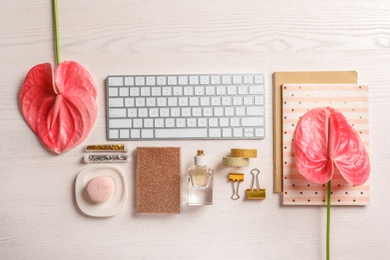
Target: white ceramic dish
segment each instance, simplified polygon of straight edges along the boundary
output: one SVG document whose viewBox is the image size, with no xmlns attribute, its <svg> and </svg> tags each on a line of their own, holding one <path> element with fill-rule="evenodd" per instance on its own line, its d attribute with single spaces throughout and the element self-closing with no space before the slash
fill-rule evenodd
<svg viewBox="0 0 390 260">
<path fill-rule="evenodd" d="M 127 187 L 125 175 L 121 169 L 115 166 L 111 165 L 103 164 L 104 165 L 98 164 L 100 165 L 90 165 L 85 167 L 78 175 L 76 179 L 75 188 L 75 195 L 77 204 L 81 211 L 87 215 L 97 217 L 107 217 L 115 215 L 119 213 L 123 208 L 126 203 L 127 199 Z M 115 187 L 113 195 L 106 202 L 98 204 L 94 204 L 90 202 L 86 199 L 84 194 L 84 190 L 88 183 L 91 179 L 100 176 L 108 176 L 112 178 L 115 184 Z"/>
</svg>

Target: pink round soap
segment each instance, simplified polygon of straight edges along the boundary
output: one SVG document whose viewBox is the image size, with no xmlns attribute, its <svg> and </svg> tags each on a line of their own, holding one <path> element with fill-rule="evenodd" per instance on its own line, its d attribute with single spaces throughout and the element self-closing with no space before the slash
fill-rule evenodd
<svg viewBox="0 0 390 260">
<path fill-rule="evenodd" d="M 97 176 L 99 177 L 92 178 L 88 183 L 85 189 L 86 194 L 91 202 L 97 204 L 105 202 L 111 197 L 114 191 L 114 183 L 111 177 L 105 176 Z"/>
</svg>

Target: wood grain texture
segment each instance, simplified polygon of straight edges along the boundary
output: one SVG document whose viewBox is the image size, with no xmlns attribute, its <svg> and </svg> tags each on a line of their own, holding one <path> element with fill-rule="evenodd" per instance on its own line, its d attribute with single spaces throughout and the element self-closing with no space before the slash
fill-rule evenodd
<svg viewBox="0 0 390 260">
<path fill-rule="evenodd" d="M 390 114 L 390 2 L 383 0 L 370 1 L 356 0 L 335 1 L 307 0 L 190 1 L 176 0 L 159 1 L 121 0 L 75 0 L 59 1 L 61 60 L 77 60 L 91 72 L 99 86 L 98 102 L 99 114 L 95 127 L 83 144 L 59 156 L 53 156 L 45 150 L 23 120 L 19 112 L 18 94 L 27 71 L 36 64 L 54 61 L 54 53 L 51 2 L 42 0 L 0 1 L 0 151 L 1 159 L 0 182 L 0 259 L 325 259 L 325 241 L 326 207 L 281 207 L 281 195 L 272 193 L 273 182 L 272 167 L 272 73 L 276 71 L 358 70 L 359 82 L 370 85 L 370 153 L 372 166 L 371 187 L 371 205 L 364 207 L 332 207 L 331 248 L 332 259 L 388 259 L 390 238 L 388 221 L 390 217 L 388 188 L 390 184 L 388 175 Z M 139 216 L 135 214 L 135 158 L 125 165 L 119 165 L 128 178 L 129 202 L 121 213 L 111 218 L 98 219 L 84 216 L 78 209 L 73 195 L 74 180 L 84 166 L 81 162 L 85 145 L 105 142 L 104 79 L 111 74 L 137 74 L 258 72 L 264 73 L 266 82 L 266 103 L 267 139 L 256 143 L 249 141 L 170 141 L 169 146 L 181 146 L 182 175 L 191 164 L 194 152 L 203 148 L 210 157 L 210 165 L 216 169 L 215 182 L 214 205 L 205 207 L 184 207 L 182 214 L 173 216 Z M 260 182 L 268 190 L 267 199 L 261 202 L 231 201 L 231 187 L 227 180 L 228 168 L 221 166 L 221 158 L 228 155 L 231 148 L 258 148 L 258 158 L 250 160 L 249 167 L 242 169 L 250 180 L 249 170 L 257 166 L 263 173 Z M 163 146 L 166 142 L 129 142 L 131 155 L 137 146 Z M 247 181 L 241 185 L 241 193 L 251 183 Z"/>
</svg>

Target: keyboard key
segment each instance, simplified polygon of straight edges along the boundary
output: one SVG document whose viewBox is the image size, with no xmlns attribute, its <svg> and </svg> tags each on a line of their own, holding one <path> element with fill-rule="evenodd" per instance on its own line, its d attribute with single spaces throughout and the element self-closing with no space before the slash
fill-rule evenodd
<svg viewBox="0 0 390 260">
<path fill-rule="evenodd" d="M 238 87 L 238 94 L 241 95 L 247 95 L 248 93 L 248 86 L 242 85 Z"/>
<path fill-rule="evenodd" d="M 131 128 L 130 133 L 131 138 L 139 138 L 141 137 L 140 130 L 138 129 L 132 129 Z"/>
<path fill-rule="evenodd" d="M 233 84 L 241 84 L 242 82 L 242 76 L 238 75 L 235 75 L 231 78 L 233 78 Z"/>
<path fill-rule="evenodd" d="M 138 111 L 138 117 L 145 118 L 143 117 L 148 117 L 148 109 L 146 108 L 139 108 Z"/>
<path fill-rule="evenodd" d="M 252 127 L 259 126 L 264 126 L 264 118 L 242 118 L 242 126 L 254 126 Z"/>
<path fill-rule="evenodd" d="M 264 93 L 264 87 L 261 85 L 253 85 L 249 86 L 249 94 L 254 95 L 259 95 Z"/>
<path fill-rule="evenodd" d="M 263 84 L 264 83 L 264 79 L 263 75 L 255 75 L 255 81 L 254 79 L 255 83 L 256 84 Z"/>
<path fill-rule="evenodd" d="M 219 121 L 219 125 L 223 127 L 225 127 L 229 126 L 229 118 L 223 117 L 225 118 L 220 118 Z"/>
<path fill-rule="evenodd" d="M 151 95 L 154 96 L 161 96 L 161 87 L 152 87 L 151 90 Z"/>
<path fill-rule="evenodd" d="M 179 106 L 184 107 L 184 106 L 188 106 L 188 98 L 186 97 L 179 97 L 178 102 L 179 100 Z"/>
<path fill-rule="evenodd" d="M 145 77 L 141 76 L 137 76 L 136 78 L 135 76 L 135 85 L 137 86 L 141 86 L 145 85 Z"/>
<path fill-rule="evenodd" d="M 109 124 L 110 128 L 131 128 L 132 126 L 132 120 L 130 119 L 109 119 Z"/>
<path fill-rule="evenodd" d="M 182 85 L 181 86 L 189 84 L 188 83 L 188 77 L 186 76 L 179 76 L 178 79 L 178 85 Z"/>
<path fill-rule="evenodd" d="M 186 120 L 183 118 L 177 118 L 176 121 L 176 126 L 180 128 L 185 127 L 186 125 Z"/>
<path fill-rule="evenodd" d="M 253 82 L 253 75 L 244 75 L 244 84 L 252 84 Z"/>
<path fill-rule="evenodd" d="M 197 117 L 203 116 L 202 115 L 202 109 L 199 107 L 194 107 L 196 108 L 192 108 L 192 116 Z"/>
<path fill-rule="evenodd" d="M 216 75 L 215 76 L 211 76 L 211 84 L 214 85 L 219 85 L 221 82 L 221 77 Z"/>
<path fill-rule="evenodd" d="M 236 95 L 237 93 L 237 86 L 228 86 L 227 94 L 230 95 Z"/>
<path fill-rule="evenodd" d="M 189 84 L 192 85 L 199 85 L 199 76 L 190 76 L 189 79 Z"/>
<path fill-rule="evenodd" d="M 148 86 L 152 86 L 156 85 L 156 78 L 153 76 L 148 76 L 150 77 L 146 77 L 146 85 Z"/>
<path fill-rule="evenodd" d="M 218 127 L 219 123 L 219 122 L 218 118 L 212 117 L 214 118 L 209 118 L 209 122 L 208 123 L 210 127 Z"/>
<path fill-rule="evenodd" d="M 163 97 L 159 97 L 158 99 L 157 97 L 157 106 L 160 107 L 166 107 L 167 105 L 167 98 Z"/>
<path fill-rule="evenodd" d="M 119 137 L 119 131 L 117 130 L 109 130 L 109 138 L 114 139 L 120 138 Z"/>
<path fill-rule="evenodd" d="M 146 98 L 146 106 L 149 107 L 155 107 L 157 103 L 156 102 L 156 98 L 155 98 L 150 97 Z"/>
<path fill-rule="evenodd" d="M 190 117 L 192 115 L 191 110 L 191 108 L 185 107 L 187 108 L 182 108 L 181 111 L 181 115 L 184 117 Z"/>
<path fill-rule="evenodd" d="M 146 118 L 148 119 L 144 119 L 143 124 L 145 128 L 153 128 L 154 126 L 153 121 L 154 123 L 154 120 L 150 118 Z"/>
<path fill-rule="evenodd" d="M 122 98 L 112 98 L 110 99 L 109 100 L 109 107 L 123 107 L 124 105 L 124 99 Z"/>
<path fill-rule="evenodd" d="M 125 97 L 129 96 L 129 88 L 125 87 L 121 87 L 123 88 L 119 88 L 119 96 L 127 96 Z"/>
<path fill-rule="evenodd" d="M 166 85 L 166 77 L 164 76 L 158 76 L 157 79 L 157 85 L 162 86 Z"/>
<path fill-rule="evenodd" d="M 231 84 L 231 76 L 227 75 L 223 75 L 222 78 L 222 84 Z"/>
<path fill-rule="evenodd" d="M 140 95 L 143 96 L 148 96 L 152 95 L 150 93 L 151 90 L 150 87 L 141 87 L 140 90 Z"/>
<path fill-rule="evenodd" d="M 159 118 L 155 119 L 154 118 L 154 123 L 155 127 L 159 128 L 161 127 L 165 127 L 164 120 L 165 119 Z"/>
<path fill-rule="evenodd" d="M 207 118 L 198 118 L 198 127 L 207 127 L 208 123 L 208 122 Z"/>
<path fill-rule="evenodd" d="M 111 118 L 126 117 L 126 109 L 109 109 L 109 117 Z"/>
<path fill-rule="evenodd" d="M 166 85 L 174 86 L 172 85 L 177 85 L 177 77 L 175 76 L 168 76 L 168 84 Z"/>
<path fill-rule="evenodd" d="M 189 100 L 189 105 L 192 106 L 199 106 L 199 98 L 197 97 L 190 97 Z"/>
<path fill-rule="evenodd" d="M 119 131 L 119 135 L 121 139 L 125 139 L 130 137 L 130 131 L 127 129 L 120 129 Z"/>
<path fill-rule="evenodd" d="M 255 128 L 255 136 L 258 137 L 263 137 L 265 136 L 265 132 L 264 128 Z"/>
<path fill-rule="evenodd" d="M 212 128 L 210 129 L 209 130 L 209 137 L 212 137 L 210 138 L 215 137 L 213 138 L 217 137 L 221 137 L 221 129 L 217 128 Z"/>
<path fill-rule="evenodd" d="M 152 129 L 142 129 L 141 132 L 141 137 L 144 138 L 152 138 L 154 137 L 154 133 Z"/>
<path fill-rule="evenodd" d="M 222 131 L 222 136 L 225 137 L 232 137 L 232 129 L 230 128 L 223 128 Z"/>
<path fill-rule="evenodd" d="M 173 95 L 176 96 L 182 96 L 183 94 L 183 88 L 181 87 L 173 87 Z"/>
<path fill-rule="evenodd" d="M 136 98 L 135 101 L 135 106 L 138 107 L 142 107 L 146 106 L 146 99 L 142 97 L 143 98 Z"/>
<path fill-rule="evenodd" d="M 134 77 L 125 77 L 125 86 L 134 86 Z"/>
<path fill-rule="evenodd" d="M 256 96 L 255 95 L 254 100 L 255 105 L 264 105 L 264 97 L 262 96 Z"/>
<path fill-rule="evenodd" d="M 157 117 L 159 116 L 159 112 L 158 108 L 150 108 L 149 111 L 149 116 L 153 118 Z"/>
<path fill-rule="evenodd" d="M 187 126 L 190 127 L 195 127 L 197 126 L 197 122 L 196 118 L 187 118 Z"/>
<path fill-rule="evenodd" d="M 233 136 L 236 137 L 242 137 L 243 135 L 243 129 L 241 128 L 234 128 L 233 131 Z"/>
<path fill-rule="evenodd" d="M 170 138 L 168 139 L 177 138 L 181 138 L 179 139 L 186 138 L 203 138 L 207 137 L 207 128 L 195 128 L 193 129 L 155 129 L 155 137 L 158 138 Z"/>
<path fill-rule="evenodd" d="M 118 92 L 118 88 L 109 88 L 108 93 L 108 94 L 110 97 L 114 97 L 118 96 L 119 90 Z"/>
<path fill-rule="evenodd" d="M 140 96 L 140 89 L 137 87 L 131 87 L 130 90 L 130 95 L 131 97 L 135 97 Z"/>
<path fill-rule="evenodd" d="M 135 106 L 135 102 L 134 98 L 125 98 L 125 106 L 128 107 L 133 107 Z"/>
<path fill-rule="evenodd" d="M 133 128 L 142 128 L 143 126 L 143 121 L 144 120 L 140 119 L 136 118 L 138 119 L 133 119 Z"/>
<path fill-rule="evenodd" d="M 215 87 L 213 86 L 207 86 L 205 89 L 205 94 L 209 96 L 214 96 L 215 94 Z"/>
<path fill-rule="evenodd" d="M 162 90 L 162 95 L 165 96 L 172 96 L 172 87 L 163 87 Z"/>
<path fill-rule="evenodd" d="M 194 89 L 194 94 L 197 96 L 203 96 L 204 94 L 204 87 L 202 86 L 196 86 Z"/>
<path fill-rule="evenodd" d="M 109 77 L 108 80 L 108 85 L 111 86 L 123 86 L 123 77 L 118 77 L 114 76 L 116 77 Z"/>
<path fill-rule="evenodd" d="M 245 96 L 243 100 L 244 105 L 250 106 L 253 105 L 253 97 L 251 96 Z"/>
<path fill-rule="evenodd" d="M 207 76 L 203 75 L 205 76 L 200 76 L 200 84 L 202 85 L 206 85 L 210 84 L 210 76 Z"/>
<path fill-rule="evenodd" d="M 217 86 L 217 92 L 216 90 L 217 95 L 226 95 L 227 91 L 226 86 Z"/>
<path fill-rule="evenodd" d="M 184 95 L 187 96 L 192 96 L 194 95 L 194 91 L 193 87 L 187 87 L 189 86 L 185 87 L 184 88 Z"/>
<path fill-rule="evenodd" d="M 247 115 L 250 116 L 259 116 L 264 115 L 264 111 L 262 107 L 247 107 Z"/>
<path fill-rule="evenodd" d="M 170 107 L 174 107 L 172 106 L 177 107 L 178 105 L 178 99 L 175 97 L 168 97 L 167 100 L 167 105 Z"/>
</svg>

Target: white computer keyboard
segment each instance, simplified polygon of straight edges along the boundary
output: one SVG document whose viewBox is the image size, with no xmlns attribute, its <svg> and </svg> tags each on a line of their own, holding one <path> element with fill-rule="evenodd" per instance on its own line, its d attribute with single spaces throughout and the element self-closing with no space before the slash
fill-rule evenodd
<svg viewBox="0 0 390 260">
<path fill-rule="evenodd" d="M 264 107 L 265 99 L 264 76 L 260 74 L 230 74 L 228 75 L 140 75 L 108 76 L 106 83 L 107 111 L 107 140 L 145 140 L 178 139 L 263 139 L 265 135 L 265 111 Z"/>
</svg>

